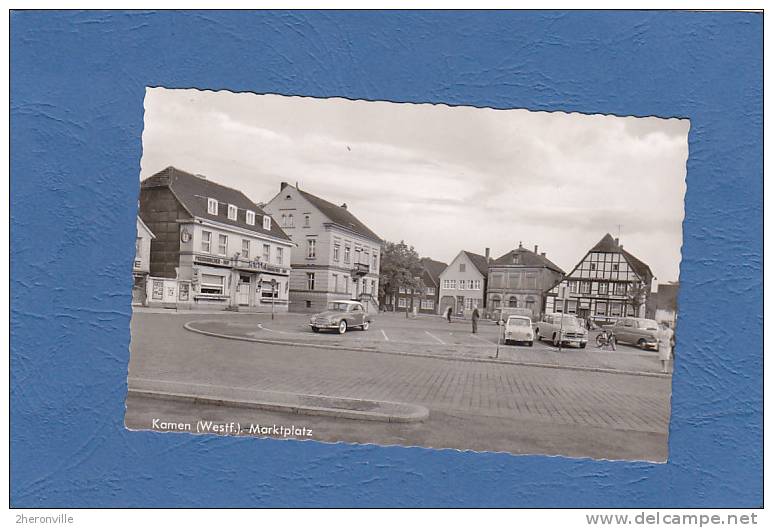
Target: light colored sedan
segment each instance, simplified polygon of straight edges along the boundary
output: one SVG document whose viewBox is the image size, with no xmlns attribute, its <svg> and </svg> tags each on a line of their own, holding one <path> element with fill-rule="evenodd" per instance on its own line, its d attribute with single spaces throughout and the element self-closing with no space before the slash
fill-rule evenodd
<svg viewBox="0 0 773 528">
<path fill-rule="evenodd" d="M 344 334 L 349 328 L 360 328 L 363 330 L 368 330 L 371 320 L 370 316 L 366 313 L 361 303 L 357 301 L 344 300 L 328 302 L 326 311 L 313 315 L 310 320 L 309 324 L 313 332 L 318 332 L 321 330 L 332 330 L 336 331 L 340 334 Z"/>
<path fill-rule="evenodd" d="M 504 340 L 505 344 L 516 343 L 520 342 L 525 343 L 529 346 L 533 346 L 534 336 L 534 332 L 532 328 L 532 323 L 530 317 L 522 316 L 510 315 L 505 323 L 504 334 Z"/>
</svg>

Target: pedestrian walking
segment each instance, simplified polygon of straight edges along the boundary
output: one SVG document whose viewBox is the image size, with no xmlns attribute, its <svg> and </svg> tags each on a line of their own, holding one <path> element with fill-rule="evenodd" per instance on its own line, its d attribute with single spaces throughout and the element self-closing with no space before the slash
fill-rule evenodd
<svg viewBox="0 0 773 528">
<path fill-rule="evenodd" d="M 673 331 L 667 323 L 664 323 L 660 328 L 657 335 L 658 341 L 658 352 L 661 363 L 661 368 L 663 373 L 668 373 L 670 369 L 673 356 Z"/>
<path fill-rule="evenodd" d="M 452 306 L 449 306 L 446 311 L 446 317 L 449 323 L 451 323 L 452 312 L 453 310 Z"/>
<path fill-rule="evenodd" d="M 471 317 L 472 323 L 472 333 L 477 333 L 478 325 L 478 320 L 480 317 L 480 313 L 479 313 L 477 305 L 475 305 L 474 309 L 473 309 Z"/>
</svg>

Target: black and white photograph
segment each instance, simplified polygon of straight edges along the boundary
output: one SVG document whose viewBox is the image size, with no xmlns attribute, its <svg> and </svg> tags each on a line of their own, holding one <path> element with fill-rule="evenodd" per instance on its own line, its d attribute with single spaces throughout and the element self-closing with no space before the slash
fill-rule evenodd
<svg viewBox="0 0 773 528">
<path fill-rule="evenodd" d="M 682 118 L 640 117 L 308 97 L 153 87 L 146 90 L 132 297 L 131 344 L 125 422 L 127 428 L 165 433 L 235 435 L 265 438 L 624 460 L 667 462 L 673 364 L 678 360 L 678 299 L 690 121 Z"/>
</svg>

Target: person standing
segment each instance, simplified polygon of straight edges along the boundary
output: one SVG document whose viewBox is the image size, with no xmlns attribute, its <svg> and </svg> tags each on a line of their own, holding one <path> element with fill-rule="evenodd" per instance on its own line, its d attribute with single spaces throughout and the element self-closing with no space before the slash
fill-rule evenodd
<svg viewBox="0 0 773 528">
<path fill-rule="evenodd" d="M 672 359 L 673 345 L 673 331 L 667 323 L 664 323 L 661 327 L 658 333 L 658 352 L 662 370 L 663 373 L 668 373 L 670 369 L 670 363 Z"/>
<path fill-rule="evenodd" d="M 452 312 L 453 310 L 452 306 L 448 306 L 447 310 L 446 311 L 446 317 L 448 321 L 448 323 L 451 323 Z"/>
<path fill-rule="evenodd" d="M 480 317 L 480 313 L 479 313 L 477 305 L 475 305 L 471 315 L 472 325 L 472 332 L 473 334 L 477 333 L 478 325 L 478 320 Z"/>
</svg>

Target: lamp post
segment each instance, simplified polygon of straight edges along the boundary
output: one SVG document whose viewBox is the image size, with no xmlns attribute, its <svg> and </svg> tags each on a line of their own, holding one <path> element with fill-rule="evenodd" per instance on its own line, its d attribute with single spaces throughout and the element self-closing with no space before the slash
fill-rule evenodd
<svg viewBox="0 0 773 528">
<path fill-rule="evenodd" d="M 272 311 L 271 316 L 272 314 L 272 320 L 274 320 L 275 303 L 276 291 L 277 283 L 276 279 L 272 278 L 271 282 L 272 294 Z"/>
</svg>

